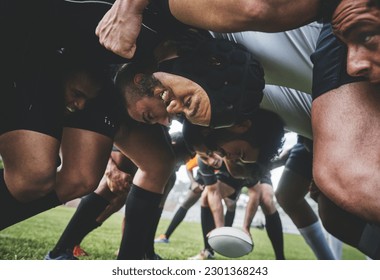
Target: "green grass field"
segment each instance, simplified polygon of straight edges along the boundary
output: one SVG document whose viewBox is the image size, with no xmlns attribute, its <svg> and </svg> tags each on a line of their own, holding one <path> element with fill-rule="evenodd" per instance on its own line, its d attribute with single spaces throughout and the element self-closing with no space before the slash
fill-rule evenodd
<svg viewBox="0 0 380 280">
<path fill-rule="evenodd" d="M 75 208 L 63 207 L 58 207 L 0 232 L 0 260 L 42 260 L 49 249 L 52 249 L 74 212 Z M 121 227 L 122 213 L 116 213 L 100 227 L 87 236 L 81 245 L 86 251 L 90 253 L 90 256 L 82 259 L 114 260 L 116 257 L 115 253 L 119 246 L 121 235 Z M 176 229 L 171 238 L 169 244 L 156 244 L 156 252 L 165 259 L 176 260 L 185 260 L 189 257 L 198 253 L 203 246 L 201 234 L 201 228 L 199 223 L 184 222 Z M 315 258 L 311 250 L 305 243 L 303 239 L 300 235 L 288 234 L 284 234 L 286 259 L 297 260 L 314 260 Z M 265 230 L 261 230 L 253 228 L 251 231 L 255 245 L 255 249 L 249 254 L 239 259 L 274 260 L 273 251 Z M 343 259 L 352 260 L 359 260 L 365 258 L 363 254 L 350 246 L 344 245 L 343 250 Z M 163 233 L 166 229 L 170 221 L 161 219 L 157 233 Z M 216 254 L 216 260 L 222 260 L 227 258 L 220 255 Z"/>
</svg>

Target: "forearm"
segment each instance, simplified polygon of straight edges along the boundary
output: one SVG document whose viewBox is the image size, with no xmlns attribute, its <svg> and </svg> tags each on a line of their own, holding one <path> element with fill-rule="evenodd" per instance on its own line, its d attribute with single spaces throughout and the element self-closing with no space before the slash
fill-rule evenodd
<svg viewBox="0 0 380 280">
<path fill-rule="evenodd" d="M 259 204 L 259 196 L 254 190 L 250 188 L 249 191 L 249 200 L 247 204 L 244 218 L 243 225 L 243 229 L 249 232 L 250 227 L 254 217 L 257 211 Z"/>
<path fill-rule="evenodd" d="M 222 0 L 168 0 L 171 13 L 180 21 L 189 25 L 218 32 L 234 32 L 248 30 L 252 30 L 270 32 L 277 32 L 292 29 L 306 24 L 312 21 L 316 18 L 319 7 L 319 0 Z"/>
<path fill-rule="evenodd" d="M 208 204 L 213 215 L 216 228 L 217 227 L 223 227 L 224 225 L 224 218 L 223 211 L 222 198 L 219 192 L 217 191 L 209 191 L 207 196 Z"/>
<path fill-rule="evenodd" d="M 141 15 L 146 6 L 149 4 L 149 0 L 116 0 L 113 5 L 113 7 L 118 9 L 120 11 L 126 13 L 132 13 L 137 15 Z"/>
</svg>

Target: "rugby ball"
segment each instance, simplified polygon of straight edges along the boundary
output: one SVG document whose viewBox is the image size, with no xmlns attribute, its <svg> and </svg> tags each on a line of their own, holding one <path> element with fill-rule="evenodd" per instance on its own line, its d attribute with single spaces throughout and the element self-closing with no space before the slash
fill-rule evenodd
<svg viewBox="0 0 380 280">
<path fill-rule="evenodd" d="M 254 245 L 252 240 L 250 236 L 242 230 L 237 228 L 229 227 L 220 227 L 212 230 L 208 236 L 208 244 L 212 247 L 214 251 L 224 256 L 231 258 L 237 258 L 245 255 L 249 253 L 253 250 Z"/>
</svg>

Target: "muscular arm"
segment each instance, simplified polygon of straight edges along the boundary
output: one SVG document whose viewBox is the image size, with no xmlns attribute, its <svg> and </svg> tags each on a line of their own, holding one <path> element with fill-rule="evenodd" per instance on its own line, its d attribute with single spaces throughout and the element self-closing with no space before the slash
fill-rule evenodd
<svg viewBox="0 0 380 280">
<path fill-rule="evenodd" d="M 162 0 L 169 1 L 170 11 L 176 19 L 186 24 L 203 29 L 219 32 L 235 32 L 247 30 L 269 32 L 278 32 L 293 29 L 315 20 L 318 12 L 320 0 L 209 0 Z M 149 4 L 149 0 L 116 0 L 112 7 L 105 15 L 96 28 L 96 34 L 99 38 L 100 43 L 108 49 L 123 57 L 129 58 L 133 57 L 136 47 L 136 40 L 141 29 L 143 9 Z M 161 0 L 151 0 L 154 1 L 163 1 Z"/>
<path fill-rule="evenodd" d="M 319 8 L 319 0 L 222 0 L 169 0 L 169 5 L 171 13 L 180 21 L 189 25 L 218 32 L 234 32 L 247 30 L 251 30 L 269 32 L 277 32 L 292 29 L 307 24 L 315 19 Z"/>
<path fill-rule="evenodd" d="M 380 223 L 380 205 L 378 199 L 380 195 L 380 149 L 380 100 L 379 87 L 371 85 L 367 82 L 357 82 L 342 86 L 320 96 L 313 102 L 312 111 L 312 121 L 314 140 L 314 146 L 313 173 L 315 182 L 323 193 L 337 205 L 345 210 L 354 214 L 368 221 Z"/>
</svg>

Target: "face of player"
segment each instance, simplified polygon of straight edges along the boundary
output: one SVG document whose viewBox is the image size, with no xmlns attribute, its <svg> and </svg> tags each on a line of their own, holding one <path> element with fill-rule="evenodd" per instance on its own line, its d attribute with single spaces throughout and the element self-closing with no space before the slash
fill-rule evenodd
<svg viewBox="0 0 380 280">
<path fill-rule="evenodd" d="M 207 126 L 210 124 L 211 112 L 210 101 L 207 94 L 203 89 L 203 88 L 196 83 L 186 78 L 179 76 L 163 72 L 154 72 L 154 77 L 161 83 L 162 87 L 158 87 L 154 89 L 154 96 L 162 100 L 163 104 L 165 104 L 167 113 L 172 116 L 174 115 L 181 114 L 192 123 L 203 126 Z"/>
<path fill-rule="evenodd" d="M 211 118 L 210 101 L 205 91 L 197 84 L 183 77 L 161 72 L 156 72 L 153 77 L 147 77 L 141 78 L 138 73 L 135 77 L 135 83 L 140 90 L 147 93 L 152 93 L 153 96 L 142 97 L 130 102 L 127 109 L 130 116 L 137 121 L 149 124 L 161 124 L 169 127 L 172 120 L 177 118 L 180 114 L 192 123 L 204 126 L 208 126 Z"/>
<path fill-rule="evenodd" d="M 244 163 L 253 163 L 257 161 L 259 154 L 259 149 L 254 147 L 248 142 L 244 140 L 238 139 L 233 140 L 229 140 L 218 144 L 218 153 L 225 158 L 230 161 L 234 161 Z"/>
<path fill-rule="evenodd" d="M 79 110 L 83 110 L 85 106 L 87 101 L 94 98 L 99 95 L 101 88 L 99 84 L 90 77 L 90 75 L 82 71 L 70 74 L 67 78 L 65 82 L 64 89 L 64 96 L 66 112 L 67 114 L 72 113 Z"/>
<path fill-rule="evenodd" d="M 222 166 L 223 162 L 223 158 L 216 153 L 211 151 L 205 146 L 199 146 L 201 147 L 197 147 L 196 152 L 199 157 L 205 164 L 210 166 L 216 169 L 218 169 Z"/>
<path fill-rule="evenodd" d="M 367 78 L 371 83 L 380 84 L 380 8 L 367 4 L 371 1 L 365 0 L 343 0 L 336 9 L 333 15 L 332 24 L 334 32 L 348 47 L 347 64 L 347 73 L 353 76 L 362 76 Z"/>
<path fill-rule="evenodd" d="M 165 126 L 170 126 L 172 120 L 176 117 L 168 113 L 166 109 L 165 103 L 159 98 L 153 97 L 143 97 L 138 100 L 132 105 L 127 107 L 128 113 L 131 117 L 137 121 L 142 122 L 148 124 L 155 124 L 159 123 Z"/>
</svg>

